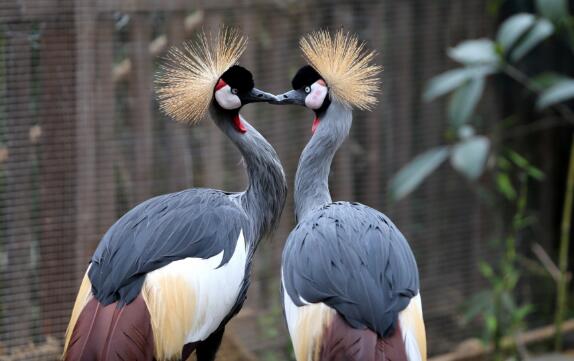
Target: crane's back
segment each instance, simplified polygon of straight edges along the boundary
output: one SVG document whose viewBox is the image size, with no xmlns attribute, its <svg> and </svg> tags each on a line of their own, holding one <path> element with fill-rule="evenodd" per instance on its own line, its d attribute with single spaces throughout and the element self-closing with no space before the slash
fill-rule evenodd
<svg viewBox="0 0 574 361">
<path fill-rule="evenodd" d="M 424 359 L 426 344 L 420 308 L 419 277 L 415 259 L 408 243 L 396 226 L 383 213 L 358 203 L 334 202 L 308 213 L 290 234 L 283 254 L 282 273 L 285 312 L 294 347 L 299 350 L 298 360 L 390 360 L 395 361 Z M 416 320 L 403 328 L 404 320 Z M 310 339 L 301 346 L 297 340 Z M 412 354 L 419 355 L 413 359 Z"/>
</svg>

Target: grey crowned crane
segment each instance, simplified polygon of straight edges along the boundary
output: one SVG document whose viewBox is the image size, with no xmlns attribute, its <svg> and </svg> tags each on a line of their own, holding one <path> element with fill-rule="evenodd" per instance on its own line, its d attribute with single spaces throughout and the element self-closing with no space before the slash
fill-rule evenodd
<svg viewBox="0 0 574 361">
<path fill-rule="evenodd" d="M 375 53 L 367 51 L 357 38 L 339 31 L 333 36 L 323 30 L 302 38 L 300 45 L 308 64 L 297 72 L 292 81 L 293 90 L 277 96 L 281 103 L 302 105 L 314 111 L 313 135 L 301 154 L 296 174 L 294 201 L 298 224 L 288 237 L 282 258 L 282 288 L 285 317 L 298 361 L 339 361 L 426 360 L 426 339 L 419 292 L 419 276 L 415 259 L 407 241 L 390 219 L 377 210 L 355 202 L 332 202 L 328 186 L 330 166 L 335 153 L 348 135 L 352 121 L 352 107 L 369 110 L 376 101 L 374 94 L 378 89 L 378 74 L 381 68 L 371 63 Z"/>
<path fill-rule="evenodd" d="M 275 150 L 238 112 L 246 103 L 275 100 L 274 96 L 256 89 L 250 71 L 235 64 L 245 48 L 247 41 L 235 31 L 222 29 L 216 37 L 200 36 L 199 41 L 180 50 L 172 51 L 163 73 L 158 79 L 160 103 L 164 111 L 178 120 L 195 124 L 209 112 L 214 122 L 239 150 L 245 161 L 249 181 L 247 190 L 235 194 L 219 190 L 194 188 L 156 197 L 143 202 L 123 215 L 104 235 L 91 260 L 76 300 L 67 332 L 64 355 L 65 360 L 99 361 L 123 360 L 156 361 L 186 359 L 195 349 L 198 360 L 213 360 L 220 344 L 226 323 L 239 311 L 246 297 L 252 259 L 259 241 L 275 227 L 283 208 L 287 191 L 284 173 Z"/>
</svg>

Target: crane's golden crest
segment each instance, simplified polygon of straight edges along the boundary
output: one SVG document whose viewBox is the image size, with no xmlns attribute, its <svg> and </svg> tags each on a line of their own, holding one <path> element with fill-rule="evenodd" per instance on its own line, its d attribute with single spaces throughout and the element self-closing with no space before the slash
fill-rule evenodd
<svg viewBox="0 0 574 361">
<path fill-rule="evenodd" d="M 376 94 L 379 90 L 379 74 L 382 69 L 379 65 L 372 64 L 376 53 L 365 49 L 365 45 L 354 36 L 341 30 L 332 36 L 328 31 L 321 30 L 306 35 L 300 41 L 300 47 L 307 61 L 321 76 L 327 82 L 331 95 L 337 100 L 345 104 L 364 110 L 370 110 L 377 102 Z"/>
<path fill-rule="evenodd" d="M 205 117 L 213 97 L 214 89 L 219 79 L 226 70 L 236 64 L 246 47 L 247 39 L 234 29 L 222 28 L 215 37 L 209 36 L 204 33 L 200 34 L 196 41 L 185 43 L 182 48 L 172 48 L 168 54 L 166 63 L 161 66 L 161 71 L 156 79 L 157 92 L 161 110 L 179 122 L 195 124 Z"/>
</svg>

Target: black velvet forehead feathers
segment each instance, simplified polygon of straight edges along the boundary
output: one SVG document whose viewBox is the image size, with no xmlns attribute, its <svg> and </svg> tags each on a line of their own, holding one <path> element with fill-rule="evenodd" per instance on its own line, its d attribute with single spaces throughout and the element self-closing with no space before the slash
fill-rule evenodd
<svg viewBox="0 0 574 361">
<path fill-rule="evenodd" d="M 254 82 L 253 77 L 250 71 L 245 68 L 238 65 L 232 65 L 220 78 L 227 83 L 231 88 L 236 88 L 240 92 L 247 92 L 254 88 Z"/>
<path fill-rule="evenodd" d="M 314 68 L 309 65 L 304 65 L 306 66 L 301 67 L 295 75 L 292 80 L 292 86 L 294 90 L 300 89 L 306 86 L 309 86 L 318 80 L 322 78 L 318 72 Z"/>
</svg>

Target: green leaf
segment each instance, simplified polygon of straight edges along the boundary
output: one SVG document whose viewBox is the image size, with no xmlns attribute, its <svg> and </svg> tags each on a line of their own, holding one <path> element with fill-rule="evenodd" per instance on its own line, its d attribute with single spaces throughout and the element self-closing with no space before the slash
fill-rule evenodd
<svg viewBox="0 0 574 361">
<path fill-rule="evenodd" d="M 524 38 L 515 48 L 512 52 L 511 57 L 512 61 L 518 61 L 531 50 L 541 42 L 554 33 L 554 27 L 551 22 L 545 19 L 538 19 L 536 23 Z"/>
<path fill-rule="evenodd" d="M 479 267 L 480 273 L 487 279 L 492 279 L 494 275 L 494 271 L 493 269 L 488 263 L 484 262 L 480 262 Z"/>
<path fill-rule="evenodd" d="M 530 166 L 526 168 L 526 171 L 529 176 L 539 181 L 543 180 L 545 176 L 543 172 L 540 169 L 533 166 Z"/>
<path fill-rule="evenodd" d="M 457 128 L 468 121 L 482 95 L 484 89 L 485 83 L 484 77 L 474 77 L 463 86 L 457 89 L 453 94 L 450 100 L 448 110 L 450 124 Z"/>
<path fill-rule="evenodd" d="M 537 180 L 542 180 L 544 177 L 544 173 L 539 169 L 534 166 L 525 158 L 521 155 L 514 151 L 509 151 L 509 157 L 519 168 L 523 170 L 531 177 Z"/>
<path fill-rule="evenodd" d="M 508 154 L 509 154 L 509 158 L 519 167 L 524 169 L 530 165 L 530 162 L 525 158 L 523 156 L 516 152 L 511 150 Z"/>
<path fill-rule="evenodd" d="M 468 40 L 461 43 L 455 47 L 448 50 L 447 53 L 450 58 L 460 63 L 468 65 L 485 64 L 495 65 L 499 64 L 500 59 L 496 51 L 495 43 L 492 40 L 484 38 L 485 39 Z"/>
<path fill-rule="evenodd" d="M 556 84 L 565 80 L 571 79 L 562 74 L 553 72 L 543 72 L 530 79 L 538 89 L 546 89 Z"/>
<path fill-rule="evenodd" d="M 421 154 L 416 157 L 399 171 L 393 178 L 390 183 L 389 190 L 392 198 L 395 200 L 401 199 L 414 190 L 422 181 L 442 164 L 448 156 L 450 150 L 445 146 L 441 146 L 429 150 Z"/>
<path fill-rule="evenodd" d="M 485 290 L 477 293 L 472 296 L 463 314 L 463 322 L 467 323 L 476 318 L 483 313 L 487 312 L 492 302 L 492 296 L 489 291 Z"/>
<path fill-rule="evenodd" d="M 570 79 L 566 80 L 563 80 L 545 90 L 539 97 L 536 105 L 539 110 L 543 109 L 558 103 L 574 98 L 574 79 Z"/>
<path fill-rule="evenodd" d="M 490 140 L 484 136 L 474 136 L 455 145 L 452 150 L 450 160 L 452 166 L 470 180 L 475 180 L 483 173 L 490 146 Z"/>
<path fill-rule="evenodd" d="M 504 173 L 499 173 L 496 178 L 496 182 L 498 189 L 507 199 L 512 200 L 516 199 L 517 194 L 515 189 L 512 184 L 508 175 Z"/>
<path fill-rule="evenodd" d="M 498 326 L 498 322 L 495 316 L 493 315 L 488 315 L 485 321 L 488 332 L 493 333 L 495 332 Z"/>
<path fill-rule="evenodd" d="M 506 53 L 525 32 L 534 26 L 536 19 L 534 15 L 526 13 L 520 13 L 510 17 L 501 25 L 497 35 L 497 42 Z"/>
<path fill-rule="evenodd" d="M 536 0 L 536 5 L 539 13 L 545 17 L 551 20 L 556 22 L 568 17 L 568 4 L 566 0 Z"/>
<path fill-rule="evenodd" d="M 515 311 L 515 313 L 517 320 L 522 320 L 529 314 L 534 310 L 534 308 L 532 304 L 527 304 L 519 308 Z"/>
<path fill-rule="evenodd" d="M 447 93 L 448 93 L 458 87 L 462 84 L 468 79 L 469 75 L 468 69 L 464 68 L 459 68 L 461 69 L 456 69 L 445 72 L 433 78 L 429 81 L 424 94 L 423 99 L 426 101 L 430 101 Z"/>
<path fill-rule="evenodd" d="M 448 93 L 459 87 L 471 78 L 482 76 L 487 76 L 495 72 L 496 68 L 486 65 L 479 65 L 477 66 L 473 66 L 455 69 L 443 73 L 433 78 L 428 83 L 423 98 L 426 101 L 431 101 L 438 97 L 439 97 Z"/>
</svg>

